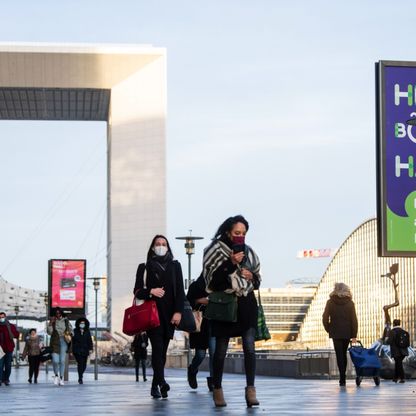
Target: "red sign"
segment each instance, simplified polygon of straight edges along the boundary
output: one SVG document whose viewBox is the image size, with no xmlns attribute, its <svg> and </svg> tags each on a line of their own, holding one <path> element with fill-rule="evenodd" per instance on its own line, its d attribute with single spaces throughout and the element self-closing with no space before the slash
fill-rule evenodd
<svg viewBox="0 0 416 416">
<path fill-rule="evenodd" d="M 53 308 L 57 307 L 66 308 L 72 310 L 84 310 L 85 306 L 85 289 L 86 267 L 86 260 L 50 260 L 49 263 L 50 287 L 50 307 Z"/>
</svg>

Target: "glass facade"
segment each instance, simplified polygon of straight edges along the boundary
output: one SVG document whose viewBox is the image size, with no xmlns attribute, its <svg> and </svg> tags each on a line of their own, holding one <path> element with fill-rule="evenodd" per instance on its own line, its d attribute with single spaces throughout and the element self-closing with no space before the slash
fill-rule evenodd
<svg viewBox="0 0 416 416">
<path fill-rule="evenodd" d="M 377 228 L 376 219 L 371 219 L 359 226 L 343 243 L 330 263 L 321 280 L 304 321 L 300 329 L 299 340 L 306 346 L 310 348 L 327 348 L 332 345 L 322 325 L 322 315 L 326 304 L 335 282 L 344 282 L 351 288 L 358 318 L 358 339 L 367 347 L 382 336 L 384 325 L 383 306 L 394 302 L 394 295 L 393 284 L 391 280 L 380 275 L 386 274 L 393 263 L 399 263 L 399 269 L 397 276 L 400 306 L 390 309 L 391 319 L 401 319 L 403 328 L 409 331 L 413 345 L 415 341 L 415 324 L 416 308 L 415 285 L 415 259 L 411 258 L 385 257 L 377 257 Z"/>
</svg>

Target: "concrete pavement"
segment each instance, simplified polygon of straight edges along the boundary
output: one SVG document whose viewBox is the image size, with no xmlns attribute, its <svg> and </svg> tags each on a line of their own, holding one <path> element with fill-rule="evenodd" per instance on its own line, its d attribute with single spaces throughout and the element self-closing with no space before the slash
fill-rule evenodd
<svg viewBox="0 0 416 416">
<path fill-rule="evenodd" d="M 85 375 L 83 385 L 78 385 L 76 372 L 71 368 L 69 383 L 62 387 L 52 385 L 51 372 L 47 375 L 42 371 L 37 385 L 27 383 L 27 366 L 12 370 L 11 386 L 0 386 L 0 415 L 38 415 L 182 415 L 209 415 L 213 414 L 228 415 L 256 414 L 279 415 L 416 415 L 416 381 L 410 381 L 404 384 L 397 384 L 384 380 L 378 388 L 371 379 L 364 379 L 360 388 L 356 388 L 354 380 L 347 380 L 347 388 L 340 388 L 336 380 L 312 380 L 281 378 L 259 376 L 256 381 L 257 393 L 260 404 L 258 408 L 246 409 L 244 394 L 245 379 L 243 375 L 225 374 L 223 388 L 228 407 L 216 409 L 206 386 L 206 372 L 198 373 L 199 388 L 195 391 L 190 389 L 186 381 L 186 371 L 181 369 L 170 369 L 166 371 L 167 381 L 172 386 L 167 400 L 155 400 L 150 397 L 151 374 L 146 383 L 134 381 L 133 369 L 108 367 L 100 368 L 99 380 L 95 381 L 91 367 Z"/>
</svg>

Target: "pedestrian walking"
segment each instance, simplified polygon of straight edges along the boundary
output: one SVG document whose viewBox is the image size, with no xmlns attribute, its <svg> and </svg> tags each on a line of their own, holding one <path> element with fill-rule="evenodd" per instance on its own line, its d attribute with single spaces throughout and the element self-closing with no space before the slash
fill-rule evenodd
<svg viewBox="0 0 416 416">
<path fill-rule="evenodd" d="M 131 345 L 131 350 L 133 354 L 135 361 L 135 368 L 136 382 L 140 381 L 139 380 L 139 369 L 141 365 L 142 371 L 143 381 L 147 381 L 146 374 L 147 346 L 148 348 L 148 336 L 144 330 L 142 333 L 136 334 L 133 341 Z"/>
<path fill-rule="evenodd" d="M 332 338 L 337 360 L 337 364 L 339 371 L 339 386 L 346 386 L 347 351 L 350 342 L 355 343 L 358 329 L 358 323 L 354 303 L 352 300 L 352 294 L 350 289 L 345 283 L 335 283 L 334 288 L 327 302 L 322 318 L 323 325 L 330 338 Z"/>
<path fill-rule="evenodd" d="M 392 380 L 394 382 L 405 383 L 405 375 L 403 365 L 403 361 L 408 354 L 408 348 L 410 345 L 410 340 L 409 333 L 401 327 L 401 323 L 400 319 L 394 319 L 392 328 L 389 332 L 386 340 L 386 344 L 390 345 L 390 349 L 391 355 L 395 362 L 395 369 L 394 376 Z"/>
<path fill-rule="evenodd" d="M 197 375 L 199 367 L 205 359 L 207 348 L 209 352 L 209 367 L 210 375 L 207 379 L 207 384 L 209 391 L 213 391 L 213 360 L 215 349 L 216 338 L 212 336 L 210 322 L 208 319 L 202 318 L 200 332 L 189 333 L 190 348 L 196 351 L 187 371 L 187 377 L 189 386 L 193 389 L 198 389 Z M 192 282 L 188 290 L 187 297 L 193 310 L 199 311 L 203 314 L 208 303 L 208 294 L 206 290 L 205 280 L 202 273 L 198 278 L 198 279 Z"/>
<path fill-rule="evenodd" d="M 10 323 L 5 312 L 0 312 L 0 387 L 3 382 L 6 386 L 10 386 L 10 380 L 11 368 L 13 353 L 15 347 L 14 338 L 18 338 L 19 334 L 18 330 L 14 324 Z"/>
<path fill-rule="evenodd" d="M 211 244 L 204 250 L 203 267 L 203 272 L 207 290 L 211 297 L 215 294 L 221 297 L 225 292 L 231 300 L 230 305 L 237 305 L 236 315 L 229 322 L 230 316 L 221 316 L 217 319 L 211 320 L 212 335 L 216 337 L 216 343 L 213 367 L 213 380 L 214 384 L 213 397 L 215 406 L 219 407 L 226 406 L 222 388 L 222 382 L 224 365 L 230 337 L 241 337 L 244 351 L 244 363 L 246 379 L 245 398 L 248 407 L 260 404 L 256 397 L 255 380 L 256 363 L 255 348 L 255 340 L 257 325 L 258 306 L 253 290 L 260 287 L 260 263 L 258 257 L 252 248 L 245 243 L 245 237 L 250 225 L 242 215 L 227 218 L 218 229 Z M 210 299 L 207 310 L 214 304 Z"/>
<path fill-rule="evenodd" d="M 72 333 L 72 326 L 68 319 L 64 314 L 61 308 L 57 307 L 53 316 L 48 323 L 47 332 L 51 337 L 50 342 L 50 346 L 52 350 L 52 359 L 54 374 L 53 380 L 55 385 L 64 386 L 64 376 L 66 359 L 68 351 L 68 345 L 70 341 L 68 335 Z"/>
<path fill-rule="evenodd" d="M 84 317 L 83 317 L 76 320 L 74 332 L 72 339 L 71 345 L 72 353 L 75 358 L 77 363 L 78 379 L 78 384 L 83 384 L 83 375 L 86 369 L 88 357 L 93 349 L 93 344 L 91 335 L 90 330 L 90 322 Z"/>
<path fill-rule="evenodd" d="M 147 331 L 152 348 L 152 359 L 153 377 L 150 395 L 154 398 L 167 398 L 170 387 L 165 379 L 164 370 L 169 342 L 173 337 L 175 328 L 180 322 L 184 305 L 185 294 L 184 292 L 182 271 L 180 263 L 174 259 L 168 240 L 162 235 L 156 235 L 153 239 L 148 250 L 146 263 L 139 264 L 136 275 L 134 290 L 135 296 L 139 299 L 153 299 L 156 303 L 160 321 L 160 325 Z"/>
<path fill-rule="evenodd" d="M 41 349 L 43 346 L 40 341 L 40 339 L 35 328 L 31 328 L 29 332 L 28 336 L 26 340 L 25 345 L 22 356 L 23 360 L 24 359 L 28 358 L 29 368 L 29 375 L 28 382 L 32 384 L 32 377 L 35 384 L 37 384 L 40 363 L 41 353 Z"/>
</svg>

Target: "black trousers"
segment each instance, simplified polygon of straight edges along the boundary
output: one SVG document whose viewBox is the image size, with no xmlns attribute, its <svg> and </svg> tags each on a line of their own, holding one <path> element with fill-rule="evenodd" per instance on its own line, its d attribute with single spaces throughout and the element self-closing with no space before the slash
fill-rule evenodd
<svg viewBox="0 0 416 416">
<path fill-rule="evenodd" d="M 135 367 L 136 381 L 138 381 L 139 377 L 139 369 L 141 365 L 143 378 L 145 381 L 146 377 L 146 359 L 142 358 L 136 358 L 135 361 Z"/>
<path fill-rule="evenodd" d="M 79 380 L 82 380 L 83 379 L 83 375 L 86 369 L 87 364 L 88 356 L 81 355 L 77 354 L 74 354 L 75 360 L 76 358 L 77 364 L 78 376 Z"/>
<path fill-rule="evenodd" d="M 347 352 L 350 340 L 351 339 L 333 339 L 333 342 L 336 355 L 338 370 L 339 368 L 340 380 L 341 381 L 345 381 L 346 379 L 347 357 Z"/>
<path fill-rule="evenodd" d="M 399 380 L 404 380 L 405 378 L 404 370 L 403 365 L 404 356 L 400 356 L 398 357 L 393 357 L 395 362 L 395 374 L 394 379 Z"/>
<path fill-rule="evenodd" d="M 168 338 L 163 330 L 162 326 L 147 331 L 150 342 L 152 346 L 152 361 L 153 375 L 152 386 L 157 386 L 165 383 L 164 369 L 165 367 L 167 351 L 170 340 L 170 338 Z"/>
<path fill-rule="evenodd" d="M 35 355 L 33 356 L 28 356 L 29 368 L 29 380 L 32 380 L 33 375 L 36 382 L 38 377 L 39 372 L 40 360 L 40 355 Z"/>
<path fill-rule="evenodd" d="M 255 346 L 255 336 L 256 332 L 255 328 L 251 328 L 242 333 L 242 340 L 244 356 L 244 363 L 246 378 L 246 386 L 254 386 L 255 380 L 256 365 Z M 213 361 L 213 380 L 214 386 L 217 390 L 222 387 L 222 382 L 225 360 L 230 337 L 216 337 L 216 343 Z"/>
</svg>

